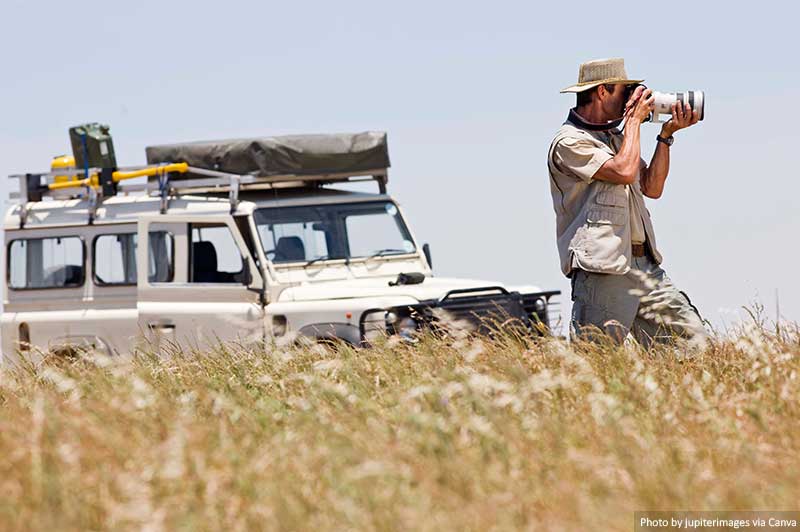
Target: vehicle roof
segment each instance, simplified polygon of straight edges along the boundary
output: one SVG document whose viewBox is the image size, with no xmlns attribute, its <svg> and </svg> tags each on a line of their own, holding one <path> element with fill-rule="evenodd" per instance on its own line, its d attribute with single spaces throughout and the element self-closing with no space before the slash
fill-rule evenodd
<svg viewBox="0 0 800 532">
<path fill-rule="evenodd" d="M 247 191 L 240 192 L 236 214 L 248 214 L 261 207 L 279 207 L 341 203 L 348 202 L 391 200 L 388 195 L 326 188 L 282 189 Z M 25 228 L 64 226 L 86 226 L 89 220 L 88 199 L 56 199 L 29 203 Z M 98 205 L 93 223 L 99 225 L 107 224 L 134 223 L 141 214 L 158 214 L 161 200 L 157 197 L 131 194 L 108 197 Z M 226 214 L 231 211 L 227 192 L 197 195 L 183 195 L 170 198 L 167 212 L 171 214 Z M 19 229 L 21 205 L 17 204 L 7 210 L 4 222 L 5 230 Z"/>
</svg>

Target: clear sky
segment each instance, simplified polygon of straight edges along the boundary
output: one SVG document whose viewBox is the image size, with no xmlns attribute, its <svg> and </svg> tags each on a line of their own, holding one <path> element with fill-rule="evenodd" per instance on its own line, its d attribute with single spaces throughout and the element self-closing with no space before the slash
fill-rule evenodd
<svg viewBox="0 0 800 532">
<path fill-rule="evenodd" d="M 668 274 L 715 324 L 730 323 L 737 309 L 758 299 L 774 317 L 777 290 L 783 318 L 800 321 L 800 296 L 798 234 L 800 228 L 797 105 L 800 100 L 796 4 L 788 2 L 729 3 L 587 2 L 356 2 L 128 1 L 46 2 L 3 0 L 0 13 L 2 127 L 0 131 L 0 174 L 46 169 L 52 156 L 69 152 L 68 127 L 94 120 L 110 124 L 120 165 L 144 164 L 144 147 L 154 143 L 275 134 L 387 130 L 393 164 L 388 191 L 402 204 L 417 238 L 431 244 L 436 274 L 525 283 L 563 290 L 569 304 L 569 283 L 560 273 L 546 163 L 547 145 L 575 99 L 557 92 L 576 81 L 579 62 L 596 58 L 624 56 L 629 76 L 642 77 L 657 91 L 705 89 L 708 101 L 705 122 L 675 135 L 671 170 L 662 199 L 648 202 Z M 643 157 L 650 159 L 658 126 L 644 125 Z M 3 198 L 9 181 L 0 179 Z"/>
</svg>

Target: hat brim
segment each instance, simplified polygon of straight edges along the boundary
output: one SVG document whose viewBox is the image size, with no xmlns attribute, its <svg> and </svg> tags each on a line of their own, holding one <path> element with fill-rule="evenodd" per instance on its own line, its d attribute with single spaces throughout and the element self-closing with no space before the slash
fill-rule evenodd
<svg viewBox="0 0 800 532">
<path fill-rule="evenodd" d="M 566 88 L 561 90 L 560 93 L 579 93 L 604 84 L 621 84 L 625 85 L 632 84 L 637 84 L 643 82 L 643 79 L 636 80 L 613 78 L 611 79 L 601 80 L 578 84 Z"/>
</svg>

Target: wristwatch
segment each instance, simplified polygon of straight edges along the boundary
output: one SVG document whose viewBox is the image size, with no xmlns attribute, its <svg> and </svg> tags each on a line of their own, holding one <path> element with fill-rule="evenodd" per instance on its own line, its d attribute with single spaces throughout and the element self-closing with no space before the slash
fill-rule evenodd
<svg viewBox="0 0 800 532">
<path fill-rule="evenodd" d="M 666 144 L 667 146 L 671 146 L 674 142 L 674 136 L 670 136 L 666 138 L 664 138 L 657 134 L 656 139 L 657 141 Z"/>
</svg>

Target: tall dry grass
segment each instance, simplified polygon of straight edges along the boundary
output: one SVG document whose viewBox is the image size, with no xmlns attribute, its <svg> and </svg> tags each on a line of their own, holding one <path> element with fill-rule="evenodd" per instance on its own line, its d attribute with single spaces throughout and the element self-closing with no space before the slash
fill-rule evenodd
<svg viewBox="0 0 800 532">
<path fill-rule="evenodd" d="M 371 349 L 222 345 L 206 352 L 171 350 L 123 359 L 91 355 L 2 371 L 0 383 L 0 527 L 5 530 L 238 530 L 263 529 L 490 530 L 494 529 L 631 530 L 634 509 L 797 509 L 800 505 L 800 332 L 796 326 L 776 330 L 752 324 L 690 358 L 670 347 L 643 352 L 635 346 L 587 345 L 506 335 L 494 340 L 424 336 L 414 345 L 388 339 Z"/>
</svg>

